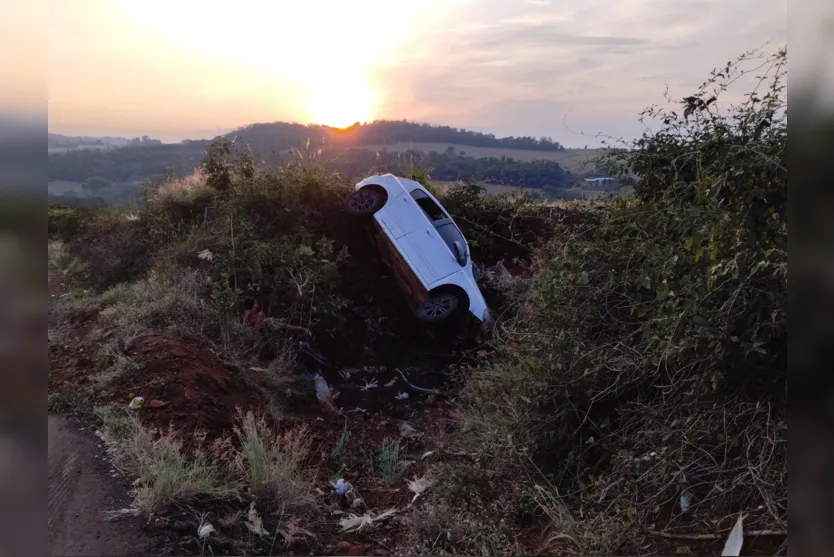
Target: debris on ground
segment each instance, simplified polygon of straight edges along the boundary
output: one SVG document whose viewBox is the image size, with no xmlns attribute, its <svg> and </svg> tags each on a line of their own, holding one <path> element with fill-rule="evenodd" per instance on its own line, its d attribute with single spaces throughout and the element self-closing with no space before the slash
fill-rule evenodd
<svg viewBox="0 0 834 557">
<path fill-rule="evenodd" d="M 334 482 L 331 482 L 331 485 L 335 491 L 339 495 L 343 495 L 349 491 L 352 487 L 350 483 L 346 482 L 343 478 L 340 478 Z"/>
<path fill-rule="evenodd" d="M 391 508 L 378 515 L 373 516 L 369 513 L 358 515 L 352 514 L 347 517 L 339 521 L 339 525 L 342 529 L 342 533 L 353 532 L 359 532 L 371 527 L 376 523 L 378 523 L 391 517 L 399 511 L 395 508 Z"/>
<path fill-rule="evenodd" d="M 259 515 L 255 507 L 255 502 L 253 501 L 250 505 L 249 510 L 247 515 L 247 519 L 244 523 L 248 530 L 253 533 L 260 536 L 269 535 L 269 533 L 263 526 L 262 518 Z"/>
<path fill-rule="evenodd" d="M 210 522 L 206 522 L 200 526 L 198 530 L 198 537 L 202 539 L 208 537 L 212 532 L 216 532 L 214 526 Z"/>
<path fill-rule="evenodd" d="M 425 476 L 421 478 L 416 478 L 416 477 L 412 480 L 408 480 L 407 483 L 408 488 L 414 495 L 410 503 L 413 504 L 415 500 L 434 483 L 426 476 Z"/>
<path fill-rule="evenodd" d="M 141 397 L 134 397 L 131 401 L 128 406 L 129 409 L 131 409 L 135 410 L 141 408 L 144 404 L 144 398 L 140 396 Z"/>
</svg>

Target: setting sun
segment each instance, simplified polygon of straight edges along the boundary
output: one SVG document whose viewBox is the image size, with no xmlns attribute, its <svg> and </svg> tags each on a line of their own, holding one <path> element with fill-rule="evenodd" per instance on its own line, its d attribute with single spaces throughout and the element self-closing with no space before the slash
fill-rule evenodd
<svg viewBox="0 0 834 557">
<path fill-rule="evenodd" d="M 309 96 L 309 108 L 312 120 L 315 123 L 341 128 L 349 126 L 356 122 L 365 122 L 371 120 L 377 95 L 362 83 L 349 83 L 333 81 L 327 83 L 323 83 L 315 87 Z"/>
</svg>

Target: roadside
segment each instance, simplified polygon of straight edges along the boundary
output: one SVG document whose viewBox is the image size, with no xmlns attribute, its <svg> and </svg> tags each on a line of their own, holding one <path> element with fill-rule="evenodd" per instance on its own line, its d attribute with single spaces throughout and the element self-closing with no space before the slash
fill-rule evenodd
<svg viewBox="0 0 834 557">
<path fill-rule="evenodd" d="M 48 439 L 48 509 L 47 524 L 48 550 L 50 555 L 147 555 L 152 549 L 151 537 L 144 533 L 142 527 L 143 520 L 138 517 L 125 517 L 109 521 L 105 513 L 129 507 L 131 503 L 129 482 L 111 466 L 102 441 L 94 434 L 95 426 L 75 416 L 49 413 L 47 417 Z M 53 262 L 48 262 L 49 293 L 48 322 L 48 338 L 52 337 L 57 320 L 58 299 L 66 290 L 56 275 Z"/>
<path fill-rule="evenodd" d="M 110 465 L 102 443 L 93 433 L 93 427 L 74 417 L 49 414 L 48 419 L 48 545 L 49 555 L 143 555 L 149 553 L 152 546 L 150 538 L 142 532 L 143 519 L 136 517 L 124 517 L 117 520 L 107 520 L 105 512 L 130 507 L 129 483 Z"/>
</svg>

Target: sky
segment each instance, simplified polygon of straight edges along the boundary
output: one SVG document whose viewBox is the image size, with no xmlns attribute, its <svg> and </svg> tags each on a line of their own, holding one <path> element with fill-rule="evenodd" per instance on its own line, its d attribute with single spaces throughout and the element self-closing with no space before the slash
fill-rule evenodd
<svg viewBox="0 0 834 557">
<path fill-rule="evenodd" d="M 662 102 L 666 86 L 674 98 L 690 95 L 714 68 L 757 46 L 770 53 L 787 42 L 787 0 L 234 0 L 51 0 L 48 11 L 48 125 L 51 132 L 75 135 L 150 136 L 169 141 L 210 137 L 255 122 L 290 121 L 341 126 L 377 119 L 402 119 L 468 128 L 493 134 L 549 136 L 569 147 L 597 146 L 604 135 L 629 140 L 643 131 L 637 115 L 647 105 Z"/>
</svg>

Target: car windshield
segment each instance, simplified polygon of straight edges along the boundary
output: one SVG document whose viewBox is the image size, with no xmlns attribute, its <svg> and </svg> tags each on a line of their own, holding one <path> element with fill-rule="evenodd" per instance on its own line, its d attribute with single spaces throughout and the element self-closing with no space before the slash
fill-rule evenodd
<svg viewBox="0 0 834 557">
<path fill-rule="evenodd" d="M 454 245 L 457 241 L 463 251 L 462 258 L 459 262 L 461 266 L 465 265 L 468 259 L 468 255 L 465 240 L 455 225 L 450 223 L 441 225 L 436 228 L 437 231 L 452 253 L 457 258 L 458 255 Z"/>
</svg>

